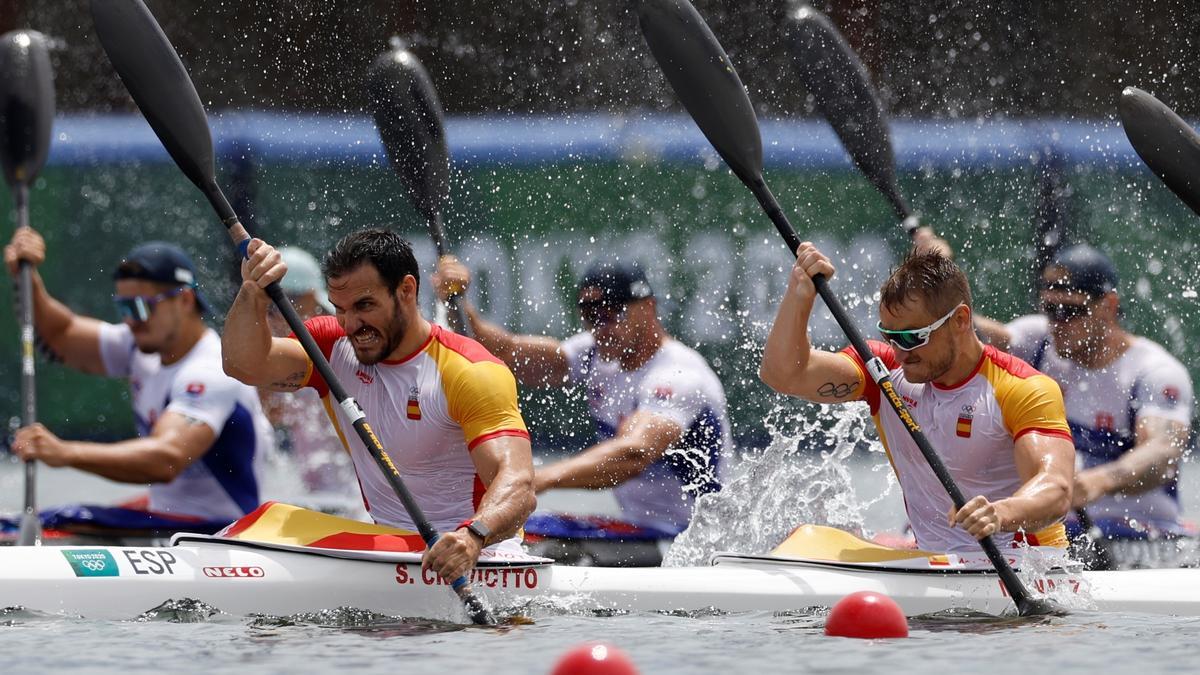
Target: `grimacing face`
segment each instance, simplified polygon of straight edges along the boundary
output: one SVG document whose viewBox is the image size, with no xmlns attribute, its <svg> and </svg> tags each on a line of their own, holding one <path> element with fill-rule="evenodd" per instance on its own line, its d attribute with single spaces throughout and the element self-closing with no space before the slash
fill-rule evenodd
<svg viewBox="0 0 1200 675">
<path fill-rule="evenodd" d="M 365 263 L 346 274 L 328 279 L 328 296 L 336 311 L 335 316 L 347 336 L 359 362 L 365 365 L 373 365 L 385 359 L 396 350 L 412 324 L 403 307 L 405 298 L 416 297 L 416 281 L 410 276 L 405 278 L 394 293 L 390 291 L 373 265 Z"/>
<path fill-rule="evenodd" d="M 959 349 L 953 337 L 951 324 L 959 318 L 957 313 L 968 311 L 965 307 L 960 306 L 949 320 L 930 335 L 928 344 L 909 351 L 895 349 L 896 358 L 900 362 L 906 379 L 913 383 L 932 382 L 943 376 L 952 366 L 958 357 Z M 913 299 L 896 308 L 880 304 L 880 322 L 883 328 L 891 330 L 919 329 L 930 325 L 943 316 L 925 306 L 925 302 Z"/>
<path fill-rule="evenodd" d="M 181 329 L 182 323 L 194 309 L 194 293 L 188 288 L 177 295 L 157 301 L 150 309 L 149 319 L 143 322 L 127 317 L 122 322 L 129 326 L 138 350 L 146 354 L 154 354 L 160 352 L 176 339 Z M 120 279 L 115 282 L 115 295 L 122 297 L 142 296 L 146 298 L 150 298 L 174 289 L 175 285 L 139 279 Z"/>
</svg>

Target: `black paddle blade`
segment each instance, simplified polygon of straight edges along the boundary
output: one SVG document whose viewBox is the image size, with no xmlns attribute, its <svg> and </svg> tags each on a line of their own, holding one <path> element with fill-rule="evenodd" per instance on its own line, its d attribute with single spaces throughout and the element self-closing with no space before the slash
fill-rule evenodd
<svg viewBox="0 0 1200 675">
<path fill-rule="evenodd" d="M 1149 93 L 1133 87 L 1123 89 L 1118 105 L 1119 113 L 1127 136 L 1135 150 L 1145 163 L 1177 196 L 1200 216 L 1200 136 L 1170 108 Z"/>
<path fill-rule="evenodd" d="M 732 63 L 707 24 L 688 0 L 644 0 L 639 9 L 639 22 L 649 49 L 680 100 L 709 141 L 742 182 L 751 185 L 762 181 L 762 144 L 758 123 L 747 93 Z"/>
<path fill-rule="evenodd" d="M 39 32 L 28 30 L 17 30 L 0 35 L 0 158 L 7 183 L 11 186 L 31 184 L 43 167 L 49 150 L 55 105 L 53 75 L 46 40 Z"/>
<path fill-rule="evenodd" d="M 433 223 L 449 194 L 449 156 L 445 138 L 442 109 L 429 75 L 416 56 L 397 40 L 394 47 L 377 58 L 368 69 L 367 88 L 373 116 L 391 165 L 407 188 L 409 199 L 428 221 Z"/>
<path fill-rule="evenodd" d="M 174 48 L 142 0 L 91 0 L 91 8 L 98 36 L 106 53 L 135 102 L 175 162 L 188 178 L 209 196 L 216 189 L 212 139 L 203 107 L 192 81 Z M 231 212 L 220 214 L 223 219 L 233 216 Z"/>
<path fill-rule="evenodd" d="M 832 22 L 822 13 L 805 4 L 788 13 L 788 38 L 799 78 L 807 91 L 813 96 L 818 109 L 834 129 L 844 147 L 857 167 L 888 200 L 899 217 L 904 220 L 912 214 L 908 204 L 899 191 L 892 142 L 882 106 L 865 67 Z"/>
</svg>

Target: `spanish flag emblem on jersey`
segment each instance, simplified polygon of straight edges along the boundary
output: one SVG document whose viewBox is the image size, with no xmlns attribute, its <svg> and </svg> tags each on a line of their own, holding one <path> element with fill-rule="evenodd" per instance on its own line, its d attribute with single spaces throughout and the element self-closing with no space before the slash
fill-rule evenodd
<svg viewBox="0 0 1200 675">
<path fill-rule="evenodd" d="M 970 438 L 972 427 L 972 417 L 961 413 L 957 420 L 956 429 L 956 436 L 963 438 Z"/>
<path fill-rule="evenodd" d="M 411 395 L 408 399 L 406 408 L 407 418 L 411 420 L 421 420 L 421 412 L 418 399 L 416 395 Z"/>
</svg>

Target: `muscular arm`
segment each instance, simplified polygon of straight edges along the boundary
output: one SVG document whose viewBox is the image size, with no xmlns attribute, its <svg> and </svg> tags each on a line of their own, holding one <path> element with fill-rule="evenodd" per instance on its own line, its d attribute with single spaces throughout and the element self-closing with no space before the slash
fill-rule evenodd
<svg viewBox="0 0 1200 675">
<path fill-rule="evenodd" d="M 1010 497 L 994 503 L 1001 531 L 1012 532 L 1022 529 L 1032 532 L 1050 525 L 1064 517 L 1070 507 L 1074 468 L 1075 449 L 1072 442 L 1064 438 L 1036 433 L 1025 433 L 1014 443 L 1015 466 L 1024 484 Z"/>
<path fill-rule="evenodd" d="M 1175 477 L 1188 442 L 1189 430 L 1186 424 L 1160 417 L 1146 415 L 1139 418 L 1135 432 L 1136 446 L 1114 461 L 1080 472 L 1076 479 L 1077 493 L 1074 498 L 1075 506 L 1083 506 L 1105 495 L 1121 493 L 1129 495 L 1140 494 L 1166 483 Z"/>
<path fill-rule="evenodd" d="M 991 345 L 1002 351 L 1008 351 L 1011 345 L 1012 336 L 1006 325 L 988 317 L 973 313 L 973 320 L 975 331 L 983 342 Z"/>
<path fill-rule="evenodd" d="M 484 319 L 473 305 L 465 303 L 469 321 L 478 341 L 509 366 L 520 383 L 533 386 L 562 386 L 567 377 L 569 368 L 566 356 L 561 350 L 559 341 L 550 337 L 514 334 L 500 326 Z"/>
<path fill-rule="evenodd" d="M 275 338 L 271 334 L 266 315 L 269 299 L 264 291 L 252 283 L 243 283 L 227 316 L 222 337 L 223 368 L 226 374 L 247 384 L 277 391 L 296 391 L 302 386 L 310 368 L 310 363 L 298 341 L 288 338 Z"/>
<path fill-rule="evenodd" d="M 40 275 L 35 269 L 31 273 L 35 331 L 46 346 L 68 366 L 86 373 L 101 375 L 106 374 L 100 351 L 100 327 L 103 323 L 96 319 L 79 315 L 49 294 Z"/>
<path fill-rule="evenodd" d="M 481 443 L 470 451 L 477 473 L 487 487 L 474 518 L 483 522 L 493 531 L 484 546 L 513 537 L 536 507 L 536 498 L 533 489 L 533 465 L 529 439 L 516 436 L 501 436 Z"/>
<path fill-rule="evenodd" d="M 799 297 L 790 288 L 781 303 L 766 343 L 759 373 L 760 379 L 775 391 L 819 403 L 835 403 L 855 400 L 861 389 L 862 377 L 857 366 L 844 356 L 813 348 L 808 337 L 808 323 L 813 307 L 813 300 Z"/>
<path fill-rule="evenodd" d="M 597 444 L 568 459 L 542 467 L 536 471 L 534 486 L 538 493 L 555 488 L 575 488 L 598 489 L 612 488 L 638 475 L 654 462 L 661 458 L 670 447 L 683 436 L 683 428 L 663 416 L 645 412 L 636 412 L 623 423 L 616 437 Z"/>
<path fill-rule="evenodd" d="M 154 426 L 150 436 L 107 444 L 66 441 L 67 465 L 119 482 L 141 484 L 170 482 L 208 450 L 216 438 L 215 432 L 205 423 L 175 412 L 168 411 L 164 413 Z"/>
<path fill-rule="evenodd" d="M 473 517 L 492 531 L 487 540 L 480 542 L 477 536 L 462 527 L 441 535 L 435 544 L 426 551 L 422 558 L 422 568 L 434 570 L 445 579 L 452 580 L 465 573 L 475 565 L 482 548 L 512 537 L 523 525 L 536 506 L 536 498 L 532 488 L 533 479 L 532 456 L 528 439 L 516 436 L 501 436 L 481 443 L 470 451 L 478 476 L 487 485 L 487 489 Z"/>
</svg>

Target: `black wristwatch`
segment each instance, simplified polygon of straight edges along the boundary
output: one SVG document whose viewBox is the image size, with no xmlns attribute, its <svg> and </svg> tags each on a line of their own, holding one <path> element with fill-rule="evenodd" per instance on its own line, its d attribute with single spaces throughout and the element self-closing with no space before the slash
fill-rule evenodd
<svg viewBox="0 0 1200 675">
<path fill-rule="evenodd" d="M 471 533 L 480 538 L 481 544 L 485 544 L 492 533 L 490 529 L 484 524 L 478 520 L 470 519 L 460 524 L 460 528 L 464 527 Z"/>
</svg>

